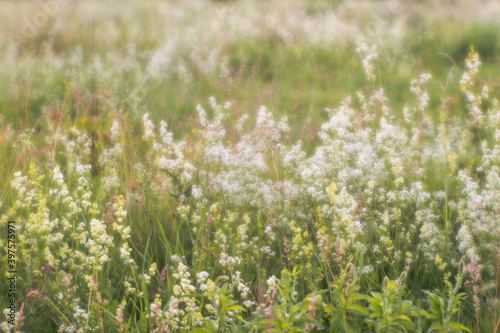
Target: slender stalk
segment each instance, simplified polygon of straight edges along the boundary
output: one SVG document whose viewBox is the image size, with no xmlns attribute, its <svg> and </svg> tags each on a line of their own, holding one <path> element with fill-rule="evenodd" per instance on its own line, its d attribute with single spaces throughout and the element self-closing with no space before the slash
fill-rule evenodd
<svg viewBox="0 0 500 333">
<path fill-rule="evenodd" d="M 76 329 L 67 318 L 58 308 L 49 298 L 45 297 L 45 301 L 46 299 L 56 310 L 64 319 L 72 328 L 76 333 L 77 331 Z"/>
</svg>

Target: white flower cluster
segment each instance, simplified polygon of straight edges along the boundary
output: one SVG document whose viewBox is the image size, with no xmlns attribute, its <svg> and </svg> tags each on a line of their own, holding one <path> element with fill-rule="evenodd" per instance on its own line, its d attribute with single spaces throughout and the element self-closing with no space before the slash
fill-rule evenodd
<svg viewBox="0 0 500 333">
<path fill-rule="evenodd" d="M 481 91 L 477 91 L 479 68 L 481 64 L 478 53 L 477 54 L 472 48 L 466 63 L 467 71 L 464 73 L 460 82 L 460 88 L 467 98 L 468 107 L 473 116 L 473 125 L 481 125 L 483 122 L 485 117 L 481 108 L 482 106 L 482 100 L 488 98 L 488 89 L 485 85 L 481 89 Z"/>
<path fill-rule="evenodd" d="M 357 47 L 357 51 L 363 58 L 362 63 L 365 70 L 365 73 L 369 81 L 375 81 L 376 77 L 374 73 L 374 61 L 378 58 L 378 54 L 375 46 L 369 47 L 364 38 L 361 35 L 356 41 Z"/>
<path fill-rule="evenodd" d="M 429 101 L 429 97 L 425 89 L 426 84 L 432 76 L 427 73 L 420 73 L 417 78 L 413 79 L 411 82 L 411 86 L 410 91 L 415 94 L 418 98 L 417 109 L 421 111 L 425 110 L 427 106 Z"/>
<path fill-rule="evenodd" d="M 192 294 L 196 293 L 196 288 L 192 284 L 188 267 L 179 261 L 177 265 L 177 270 L 171 275 L 176 279 L 178 284 L 174 285 L 172 290 L 173 294 L 169 302 L 174 303 L 182 302 L 182 309 L 175 309 L 175 314 L 173 315 L 171 320 L 175 321 L 184 329 L 188 330 L 201 324 L 200 316 L 201 317 L 200 311 L 195 298 Z M 174 320 L 173 317 L 178 319 Z"/>
</svg>

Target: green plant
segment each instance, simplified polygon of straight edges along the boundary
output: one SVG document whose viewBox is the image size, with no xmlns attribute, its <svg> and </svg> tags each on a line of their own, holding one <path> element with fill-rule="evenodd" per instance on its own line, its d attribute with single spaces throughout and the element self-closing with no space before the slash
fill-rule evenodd
<svg viewBox="0 0 500 333">
<path fill-rule="evenodd" d="M 285 268 L 281 273 L 281 278 L 277 280 L 278 283 L 273 287 L 271 287 L 272 295 L 268 295 L 271 297 L 271 302 L 272 316 L 268 319 L 264 321 L 265 327 L 270 328 L 270 332 L 303 332 L 302 328 L 304 325 L 306 318 L 301 314 L 303 307 L 302 308 L 303 303 L 298 301 L 297 296 L 298 294 L 296 290 L 298 272 L 296 267 L 294 267 L 291 273 Z M 275 293 L 277 296 L 276 302 L 272 301 Z"/>
<path fill-rule="evenodd" d="M 230 288 L 228 283 L 224 283 L 222 287 L 215 292 L 215 301 L 214 303 L 216 311 L 214 316 L 205 317 L 202 328 L 197 328 L 190 331 L 192 333 L 211 333 L 234 332 L 238 331 L 238 324 L 245 322 L 239 312 L 245 312 L 244 308 L 238 305 L 238 302 L 234 300 L 232 293 L 232 289 Z M 228 277 L 221 276 L 216 282 L 224 281 Z"/>
<path fill-rule="evenodd" d="M 414 310 L 412 302 L 408 300 L 403 300 L 402 297 L 403 288 L 394 281 L 389 279 L 388 277 L 384 277 L 382 292 L 371 292 L 372 297 L 368 297 L 369 307 L 371 313 L 369 318 L 373 319 L 372 324 L 374 324 L 376 332 L 384 332 L 388 333 L 393 332 L 406 332 L 415 330 L 415 326 L 412 322 L 409 316 Z"/>
<path fill-rule="evenodd" d="M 463 271 L 460 271 L 457 277 L 455 287 L 447 280 L 445 280 L 446 297 L 440 296 L 434 292 L 424 291 L 427 295 L 427 301 L 430 307 L 429 312 L 425 312 L 426 319 L 431 321 L 431 325 L 428 332 L 460 332 L 464 331 L 471 332 L 466 327 L 456 322 L 452 322 L 452 317 L 459 311 L 462 300 L 466 294 L 464 293 L 458 293 L 458 291 L 461 286 L 463 275 Z M 461 262 L 460 268 L 463 268 L 463 262 Z"/>
<path fill-rule="evenodd" d="M 359 279 L 353 276 L 354 269 L 354 265 L 350 264 L 347 267 L 342 269 L 340 274 L 335 281 L 331 284 L 330 292 L 332 299 L 332 303 L 323 307 L 324 312 L 324 316 L 323 320 L 326 326 L 327 332 L 350 332 L 356 329 L 360 329 L 364 319 L 368 317 L 370 312 L 359 303 L 368 297 L 357 292 L 359 285 Z"/>
</svg>

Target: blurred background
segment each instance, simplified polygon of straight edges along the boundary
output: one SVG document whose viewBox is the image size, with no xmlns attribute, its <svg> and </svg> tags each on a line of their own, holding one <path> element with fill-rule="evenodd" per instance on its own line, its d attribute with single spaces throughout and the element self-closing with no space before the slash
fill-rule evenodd
<svg viewBox="0 0 500 333">
<path fill-rule="evenodd" d="M 379 1 L 301 0 L 153 1 L 83 1 L 65 0 L 23 1 L 0 1 L 0 110 L 2 121 L 13 122 L 19 128 L 34 126 L 42 113 L 64 101 L 69 107 L 65 110 L 75 117 L 79 106 L 91 101 L 85 112 L 87 116 L 103 115 L 112 118 L 121 110 L 127 117 L 138 118 L 148 111 L 154 120 L 165 119 L 175 134 L 182 136 L 198 103 L 206 103 L 211 95 L 221 102 L 232 101 L 236 118 L 238 113 L 254 114 L 262 103 L 277 115 L 287 115 L 294 129 L 294 138 L 314 142 L 315 125 L 326 118 L 325 107 L 333 107 L 341 100 L 358 90 L 368 89 L 361 61 L 356 55 L 355 37 L 362 34 L 370 45 L 377 45 L 377 85 L 383 87 L 395 113 L 402 112 L 401 102 L 409 93 L 409 82 L 419 69 L 430 73 L 437 79 L 435 84 L 444 84 L 453 68 L 461 68 L 471 45 L 479 52 L 482 63 L 482 75 L 494 92 L 500 84 L 500 1 L 413 1 L 401 0 Z M 439 101 L 440 85 L 430 89 L 431 104 Z M 459 80 L 461 75 L 452 75 L 451 80 Z M 455 101 L 459 111 L 461 101 Z"/>
</svg>

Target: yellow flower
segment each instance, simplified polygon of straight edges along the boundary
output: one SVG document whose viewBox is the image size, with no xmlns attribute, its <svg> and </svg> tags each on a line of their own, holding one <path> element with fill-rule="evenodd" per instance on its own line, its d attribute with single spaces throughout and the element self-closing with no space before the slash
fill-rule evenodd
<svg viewBox="0 0 500 333">
<path fill-rule="evenodd" d="M 335 183 L 333 181 L 326 189 L 326 191 L 330 199 L 330 202 L 333 206 L 335 201 L 336 195 L 336 193 L 338 189 Z"/>
</svg>

